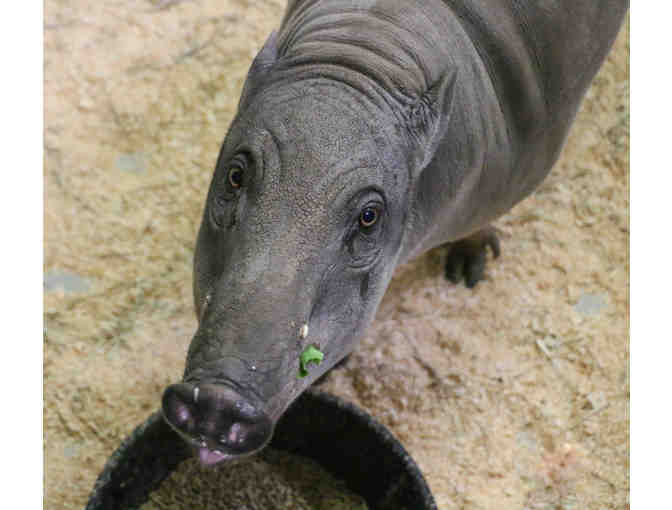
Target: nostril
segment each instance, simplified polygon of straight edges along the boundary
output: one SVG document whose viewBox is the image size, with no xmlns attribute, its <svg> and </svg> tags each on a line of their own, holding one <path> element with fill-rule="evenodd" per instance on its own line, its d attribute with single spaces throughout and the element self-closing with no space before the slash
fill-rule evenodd
<svg viewBox="0 0 672 510">
<path fill-rule="evenodd" d="M 231 427 L 229 431 L 229 435 L 228 438 L 230 442 L 239 442 L 242 436 L 243 436 L 240 423 L 234 423 Z"/>
<path fill-rule="evenodd" d="M 239 423 L 235 422 L 230 427 L 227 434 L 221 436 L 220 441 L 221 443 L 226 445 L 233 446 L 238 445 L 244 442 L 246 433 L 245 435 L 244 427 Z"/>
<path fill-rule="evenodd" d="M 178 404 L 175 409 L 175 413 L 174 413 L 177 425 L 186 425 L 191 418 L 191 414 L 188 408 L 184 405 Z"/>
<path fill-rule="evenodd" d="M 183 432 L 187 432 L 193 428 L 195 410 L 192 403 L 189 401 L 190 393 L 190 389 L 184 385 L 170 385 L 164 392 L 162 400 L 162 409 L 165 419 L 176 428 Z"/>
</svg>

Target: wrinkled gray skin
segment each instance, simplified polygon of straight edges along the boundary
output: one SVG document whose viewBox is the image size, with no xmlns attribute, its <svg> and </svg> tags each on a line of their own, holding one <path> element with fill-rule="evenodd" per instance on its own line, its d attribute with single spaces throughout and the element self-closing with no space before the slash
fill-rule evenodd
<svg viewBox="0 0 672 510">
<path fill-rule="evenodd" d="M 291 0 L 279 31 L 271 35 L 250 69 L 236 116 L 225 139 L 208 194 L 195 252 L 194 295 L 199 325 L 189 350 L 183 383 L 167 388 L 162 404 L 167 421 L 198 449 L 202 462 L 209 464 L 255 452 L 270 439 L 275 421 L 301 392 L 351 351 L 372 319 L 396 266 L 433 247 L 472 237 L 534 190 L 554 164 L 585 91 L 613 43 L 627 9 L 627 0 L 543 0 L 525 3 L 514 0 Z M 311 343 L 325 353 L 320 366 L 310 365 L 307 378 L 297 378 L 300 353 Z M 361 212 L 368 207 L 376 212 L 377 221 L 369 227 L 361 225 Z M 303 324 L 309 325 L 305 339 L 299 334 Z"/>
</svg>

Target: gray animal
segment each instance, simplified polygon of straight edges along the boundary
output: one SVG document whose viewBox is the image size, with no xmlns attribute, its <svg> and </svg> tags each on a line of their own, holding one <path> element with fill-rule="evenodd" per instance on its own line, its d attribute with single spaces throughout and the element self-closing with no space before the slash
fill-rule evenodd
<svg viewBox="0 0 672 510">
<path fill-rule="evenodd" d="M 270 440 L 276 421 L 301 392 L 352 351 L 372 319 L 397 265 L 446 242 L 452 245 L 445 273 L 455 282 L 463 276 L 470 287 L 483 277 L 487 246 L 499 255 L 499 243 L 489 224 L 533 191 L 555 163 L 583 96 L 612 45 L 629 5 L 627 0 L 290 0 L 279 31 L 272 33 L 251 65 L 234 120 L 224 141 L 207 197 L 195 252 L 193 291 L 199 326 L 189 348 L 183 382 L 167 387 L 162 398 L 166 421 L 196 449 L 203 464 L 212 464 L 258 451 Z M 324 355 L 321 364 L 306 363 L 301 354 L 311 349 Z"/>
</svg>

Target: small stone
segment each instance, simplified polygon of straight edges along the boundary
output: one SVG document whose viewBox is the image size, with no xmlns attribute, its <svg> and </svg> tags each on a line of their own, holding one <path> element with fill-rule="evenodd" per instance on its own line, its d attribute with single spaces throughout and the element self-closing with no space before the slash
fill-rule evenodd
<svg viewBox="0 0 672 510">
<path fill-rule="evenodd" d="M 214 104 L 216 108 L 220 110 L 226 108 L 228 104 L 229 104 L 231 100 L 231 96 L 228 90 L 222 90 L 217 92 L 214 98 Z"/>
<path fill-rule="evenodd" d="M 574 308 L 579 313 L 585 316 L 594 316 L 600 313 L 600 311 L 607 306 L 606 297 L 604 294 L 592 294 L 588 293 L 580 296 Z"/>
<path fill-rule="evenodd" d="M 55 269 L 47 272 L 44 276 L 44 287 L 46 291 L 57 291 L 59 290 L 65 293 L 84 293 L 89 291 L 91 284 L 88 280 L 77 274 L 61 270 Z"/>
<path fill-rule="evenodd" d="M 123 153 L 118 156 L 116 162 L 116 167 L 122 171 L 138 174 L 142 174 L 146 172 L 145 163 L 145 154 L 141 152 L 134 153 Z"/>
<path fill-rule="evenodd" d="M 70 442 L 65 445 L 63 450 L 63 454 L 65 458 L 71 458 L 75 456 L 79 453 L 79 450 L 81 445 L 74 443 Z"/>
</svg>

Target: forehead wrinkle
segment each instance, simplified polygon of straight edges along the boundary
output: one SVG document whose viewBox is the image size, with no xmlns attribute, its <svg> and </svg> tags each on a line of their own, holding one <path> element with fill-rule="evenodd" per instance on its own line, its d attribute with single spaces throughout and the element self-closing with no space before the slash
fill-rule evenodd
<svg viewBox="0 0 672 510">
<path fill-rule="evenodd" d="M 352 187 L 353 180 L 355 179 L 349 178 L 339 186 L 338 184 L 341 180 L 345 179 L 355 172 L 364 171 L 369 169 L 369 167 L 361 166 L 355 166 L 338 173 L 332 180 L 328 180 L 329 176 L 325 176 L 320 182 L 320 184 L 327 182 L 327 189 L 325 193 L 325 200 L 330 204 L 335 202 L 340 195 L 344 193 L 347 189 Z"/>
<path fill-rule="evenodd" d="M 290 136 L 288 126 L 291 120 L 283 118 L 277 120 L 273 127 L 266 125 L 264 130 L 268 131 L 273 142 L 278 155 L 279 167 L 275 173 L 275 181 L 280 189 L 287 191 L 300 188 L 303 183 L 308 189 L 315 189 L 316 185 L 312 185 L 304 178 L 308 167 L 312 165 L 321 166 L 319 159 L 315 157 L 313 153 L 319 154 L 319 152 L 300 148 L 301 141 L 305 139 L 299 140 Z M 305 147 L 309 147 L 306 142 Z M 302 169 L 303 173 L 299 173 Z"/>
<path fill-rule="evenodd" d="M 281 182 L 283 177 L 285 167 L 284 156 L 282 148 L 282 137 L 275 132 L 276 129 L 282 130 L 286 138 L 288 138 L 284 120 L 282 120 L 278 126 L 271 127 L 266 121 L 263 125 L 263 130 L 268 133 L 272 141 L 279 161 L 280 167 L 277 174 L 276 182 Z"/>
<path fill-rule="evenodd" d="M 367 140 L 373 142 L 379 129 L 374 128 L 370 120 L 363 119 L 360 112 L 346 101 L 342 101 L 335 96 L 325 95 L 316 92 L 325 88 L 339 90 L 331 84 L 321 84 L 315 87 L 308 87 L 308 93 L 278 100 L 270 100 L 264 104 L 264 114 L 268 116 L 273 109 L 286 107 L 292 103 L 314 100 L 321 106 L 330 106 L 336 113 L 332 112 L 332 118 L 341 117 L 341 114 L 348 114 L 343 117 L 357 121 L 359 130 L 365 131 Z M 293 120 L 281 116 L 276 118 L 278 127 L 282 127 L 282 136 L 276 136 L 266 121 L 262 127 L 273 134 L 277 147 L 283 146 L 281 140 L 285 138 L 290 141 L 288 125 L 295 128 L 305 127 L 305 124 L 300 122 L 295 126 Z M 308 134 L 307 140 L 312 140 L 321 134 L 308 126 L 307 132 L 301 134 Z M 333 145 L 339 145 L 338 137 L 328 136 Z M 309 118 L 309 124 L 324 117 L 317 115 Z M 288 110 L 298 114 L 300 109 Z M 320 110 L 313 110 L 314 114 Z"/>
<path fill-rule="evenodd" d="M 287 128 L 287 119 L 281 118 L 272 123 L 264 122 L 263 131 L 267 133 L 275 150 L 279 168 L 273 169 L 269 168 L 265 175 L 268 183 L 264 187 L 272 194 L 262 201 L 261 208 L 266 211 L 262 213 L 270 222 L 279 221 L 284 222 L 284 228 L 281 235 L 275 237 L 272 242 L 274 252 L 285 252 L 290 246 L 292 251 L 305 243 L 305 234 L 313 222 L 320 222 L 316 215 L 312 219 L 308 213 L 315 209 L 310 205 L 317 205 L 321 202 L 315 192 L 316 186 L 312 185 L 297 172 L 305 163 L 305 159 L 288 157 L 288 149 L 297 148 L 291 142 Z M 271 213 L 272 209 L 277 215 L 278 209 L 285 210 L 287 214 L 282 215 L 283 220 Z"/>
<path fill-rule="evenodd" d="M 326 212 L 333 211 L 332 202 L 349 189 L 357 188 L 371 184 L 382 185 L 380 171 L 383 167 L 373 128 L 365 119 L 355 116 L 353 120 L 356 124 L 355 131 L 348 129 L 344 132 L 331 133 L 327 131 L 312 137 L 315 127 L 300 121 L 304 113 L 292 111 L 290 105 L 308 96 L 290 98 L 283 101 L 273 101 L 265 107 L 260 127 L 270 138 L 276 151 L 277 163 L 270 163 L 265 176 L 269 185 L 263 187 L 275 195 L 270 203 L 263 199 L 262 208 L 282 202 L 292 224 L 307 230 L 324 223 Z M 331 96 L 319 99 L 331 109 L 345 113 L 347 118 L 352 118 L 354 113 L 350 105 L 338 103 Z M 317 117 L 320 124 L 333 113 L 325 110 Z M 347 128 L 349 121 L 340 122 L 341 127 Z M 278 107 L 278 114 L 270 115 Z M 277 164 L 279 168 L 271 168 Z"/>
</svg>

